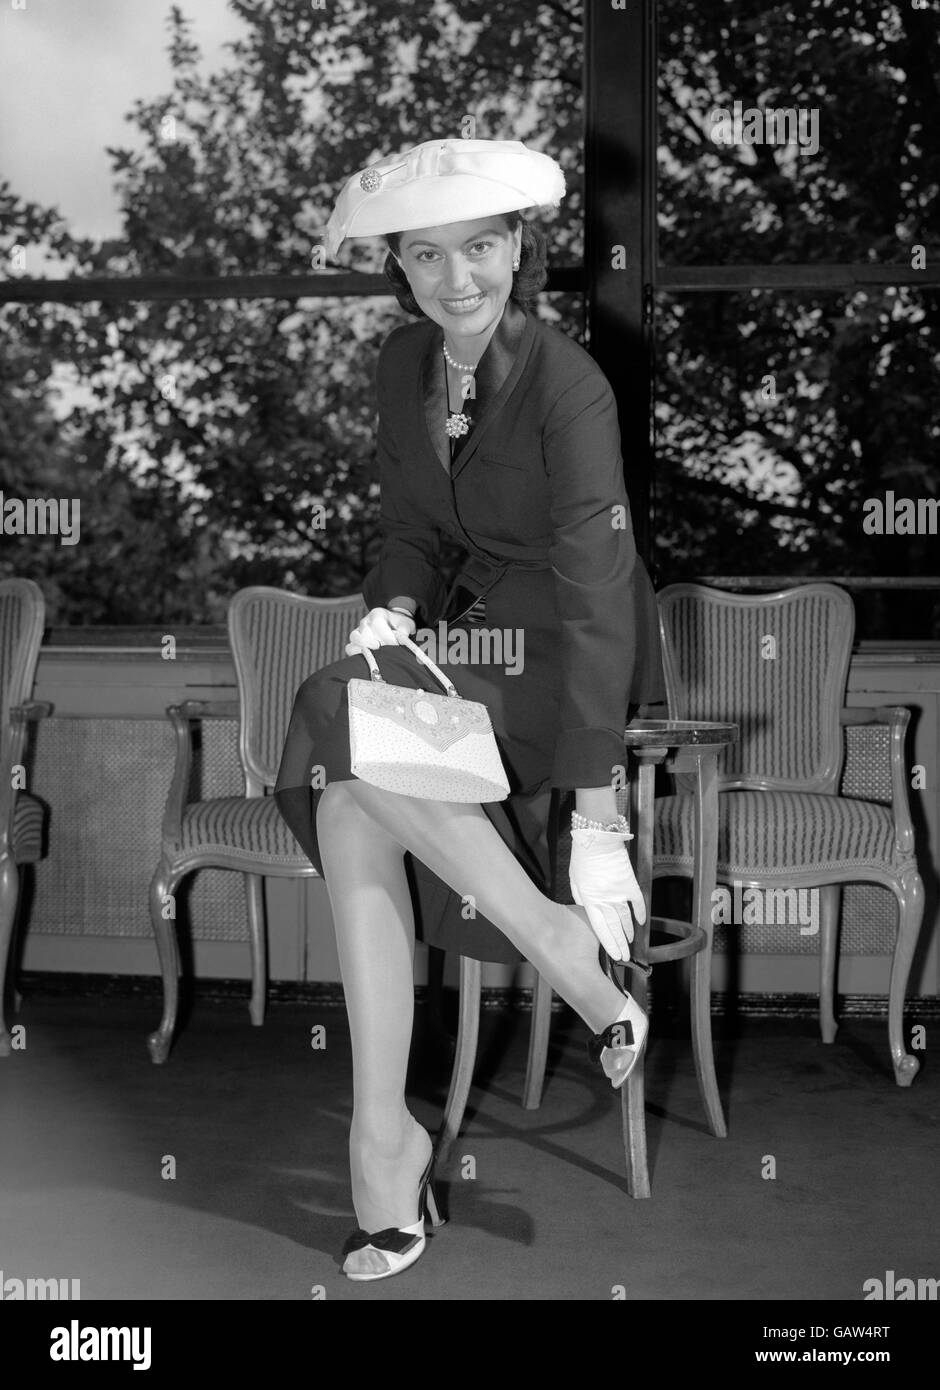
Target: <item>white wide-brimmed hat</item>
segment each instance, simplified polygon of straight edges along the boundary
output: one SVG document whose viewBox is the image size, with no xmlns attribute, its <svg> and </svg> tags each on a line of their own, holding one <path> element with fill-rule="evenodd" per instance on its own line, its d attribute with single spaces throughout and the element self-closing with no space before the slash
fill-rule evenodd
<svg viewBox="0 0 940 1390">
<path fill-rule="evenodd" d="M 565 179 L 559 164 L 548 155 L 529 149 L 520 141 L 450 139 L 429 141 L 384 159 L 353 175 L 344 185 L 328 223 L 324 239 L 327 253 L 333 259 L 345 238 L 367 237 L 475 219 L 506 212 L 556 207 L 565 193 Z"/>
</svg>

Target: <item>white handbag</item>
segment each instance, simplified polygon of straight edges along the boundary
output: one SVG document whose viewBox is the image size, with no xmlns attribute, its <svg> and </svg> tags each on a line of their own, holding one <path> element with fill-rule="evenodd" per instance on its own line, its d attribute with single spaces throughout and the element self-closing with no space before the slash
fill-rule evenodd
<svg viewBox="0 0 940 1390">
<path fill-rule="evenodd" d="M 446 695 L 386 683 L 370 650 L 362 650 L 371 670 L 371 680 L 351 679 L 348 685 L 348 698 L 351 770 L 357 777 L 376 786 L 402 794 L 449 802 L 482 803 L 506 799 L 510 789 L 485 704 L 464 699 L 437 665 L 409 638 L 401 643 L 409 648 L 443 685 Z"/>
</svg>

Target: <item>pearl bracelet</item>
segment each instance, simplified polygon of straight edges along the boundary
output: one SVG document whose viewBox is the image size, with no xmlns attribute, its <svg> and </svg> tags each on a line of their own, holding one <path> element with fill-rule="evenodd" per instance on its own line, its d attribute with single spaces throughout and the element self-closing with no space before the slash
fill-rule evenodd
<svg viewBox="0 0 940 1390">
<path fill-rule="evenodd" d="M 633 835 L 629 831 L 629 827 L 626 817 L 620 814 L 615 822 L 606 824 L 599 821 L 590 820 L 573 810 L 571 820 L 571 830 L 596 830 L 608 832 L 618 832 L 628 839 L 632 839 Z"/>
</svg>

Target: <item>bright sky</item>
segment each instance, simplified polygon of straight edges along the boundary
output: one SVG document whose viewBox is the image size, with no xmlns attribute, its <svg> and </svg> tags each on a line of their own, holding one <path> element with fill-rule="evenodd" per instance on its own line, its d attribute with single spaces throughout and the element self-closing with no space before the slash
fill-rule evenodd
<svg viewBox="0 0 940 1390">
<path fill-rule="evenodd" d="M 124 118 L 136 98 L 151 99 L 171 90 L 166 23 L 172 0 L 0 0 L 0 180 L 7 180 L 17 194 L 47 206 L 59 207 L 74 233 L 98 239 L 118 234 L 120 224 L 105 145 L 132 147 L 140 144 L 132 127 Z M 211 70 L 226 62 L 223 44 L 240 36 L 244 26 L 228 9 L 226 0 L 179 0 L 181 10 L 194 23 L 190 34 L 203 53 L 204 67 Z"/>
</svg>

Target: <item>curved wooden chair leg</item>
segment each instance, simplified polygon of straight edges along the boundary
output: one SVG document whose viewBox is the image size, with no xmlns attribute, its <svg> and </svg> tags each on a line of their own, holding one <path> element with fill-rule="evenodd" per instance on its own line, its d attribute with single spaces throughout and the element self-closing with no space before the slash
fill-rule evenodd
<svg viewBox="0 0 940 1390">
<path fill-rule="evenodd" d="M 245 873 L 244 877 L 247 905 L 251 955 L 251 996 L 249 1008 L 251 1023 L 255 1026 L 263 1026 L 266 1009 L 267 979 L 267 939 L 264 897 L 264 881 L 261 875 Z"/>
<path fill-rule="evenodd" d="M 165 901 L 179 883 L 170 861 L 164 856 L 160 862 L 151 881 L 149 896 L 151 918 L 163 980 L 163 1015 L 158 1029 L 148 1036 L 147 1045 L 154 1064 L 163 1064 L 167 1059 L 172 1043 L 178 1015 L 180 963 L 175 918 L 165 915 Z"/>
<path fill-rule="evenodd" d="M 910 1086 L 920 1067 L 919 1059 L 906 1051 L 903 1024 L 903 1010 L 911 966 L 924 912 L 924 892 L 922 879 L 915 868 L 909 868 L 901 877 L 897 894 L 899 906 L 898 930 L 892 963 L 889 990 L 889 1042 L 896 1083 L 900 1086 Z"/>
<path fill-rule="evenodd" d="M 0 859 L 0 1056 L 10 1056 L 12 1052 L 12 1040 L 5 1023 L 6 977 L 13 944 L 13 930 L 19 893 L 19 872 L 12 853 L 6 853 Z"/>
<path fill-rule="evenodd" d="M 820 980 L 819 1017 L 821 1036 L 824 1044 L 834 1043 L 838 1026 L 834 1010 L 838 936 L 842 893 L 839 885 L 829 885 L 819 889 L 820 897 Z"/>
<path fill-rule="evenodd" d="M 691 958 L 690 987 L 691 1026 L 694 1062 L 699 1088 L 709 1127 L 714 1137 L 727 1137 L 727 1128 L 717 1081 L 714 1058 L 711 1011 L 712 945 L 710 936 L 707 946 Z"/>
<path fill-rule="evenodd" d="M 523 1108 L 530 1110 L 538 1109 L 541 1103 L 545 1075 L 550 1034 L 553 993 L 551 985 L 537 971 L 533 997 L 526 1078 L 523 1099 Z"/>
<path fill-rule="evenodd" d="M 441 1169 L 445 1168 L 452 1147 L 458 1135 L 463 1119 L 475 1068 L 479 1031 L 481 996 L 482 966 L 480 961 L 460 956 L 460 987 L 457 1043 L 449 1091 L 440 1128 L 435 1143 L 435 1160 Z"/>
</svg>

